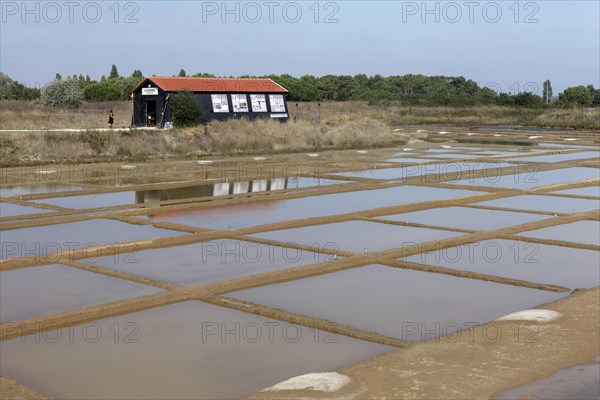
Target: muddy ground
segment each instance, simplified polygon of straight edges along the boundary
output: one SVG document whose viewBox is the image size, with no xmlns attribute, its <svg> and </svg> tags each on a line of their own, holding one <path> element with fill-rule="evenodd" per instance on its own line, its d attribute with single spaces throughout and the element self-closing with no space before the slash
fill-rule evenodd
<svg viewBox="0 0 600 400">
<path fill-rule="evenodd" d="M 600 178 L 527 190 L 452 185 L 444 184 L 444 176 L 414 176 L 399 182 L 362 178 L 333 178 L 354 182 L 348 184 L 214 197 L 206 197 L 78 210 L 31 203 L 35 199 L 127 191 L 167 189 L 214 182 L 247 180 L 290 175 L 327 178 L 340 171 L 399 167 L 397 163 L 385 161 L 409 146 L 413 152 L 442 144 L 460 147 L 473 147 L 491 150 L 505 147 L 534 149 L 536 154 L 552 154 L 584 151 L 575 147 L 527 146 L 536 143 L 555 143 L 569 145 L 599 145 L 598 132 L 557 132 L 547 133 L 483 131 L 467 136 L 465 130 L 439 128 L 443 135 L 430 128 L 427 141 L 415 141 L 411 145 L 357 152 L 352 150 L 265 156 L 159 162 L 129 165 L 121 163 L 104 164 L 33 166 L 2 169 L 2 187 L 23 183 L 50 182 L 86 186 L 85 190 L 52 194 L 33 194 L 1 198 L 3 202 L 49 209 L 50 213 L 1 218 L 2 230 L 95 219 L 99 217 L 181 231 L 184 235 L 130 243 L 137 250 L 174 246 L 224 238 L 291 247 L 281 242 L 246 236 L 253 233 L 354 220 L 372 221 L 377 216 L 457 205 L 470 207 L 472 203 L 528 193 L 544 195 L 553 191 L 600 183 Z M 465 235 L 413 247 L 363 254 L 336 252 L 341 258 L 334 262 L 299 267 L 209 284 L 185 286 L 144 278 L 109 268 L 88 266 L 80 261 L 97 253 L 127 252 L 127 247 L 110 245 L 81 251 L 0 261 L 0 272 L 58 262 L 77 268 L 166 289 L 159 294 L 97 305 L 1 325 L 0 340 L 6 340 L 37 332 L 134 312 L 193 299 L 327 331 L 335 325 L 336 333 L 402 349 L 338 370 L 353 379 L 353 383 L 331 397 L 386 398 L 487 398 L 504 389 L 542 378 L 562 368 L 589 361 L 600 352 L 599 331 L 600 292 L 598 288 L 578 292 L 562 300 L 543 306 L 564 314 L 559 320 L 539 326 L 535 343 L 516 340 L 507 334 L 494 341 L 478 338 L 485 325 L 454 341 L 443 338 L 419 344 L 406 343 L 399 339 L 317 318 L 226 297 L 231 292 L 374 264 L 439 273 L 558 292 L 570 290 L 564 287 L 397 261 L 401 257 L 496 238 L 517 239 L 520 232 L 582 220 L 600 220 L 598 210 L 573 214 L 536 213 L 553 214 L 554 218 L 491 231 L 473 231 L 434 227 L 441 230 L 463 231 Z M 405 184 L 478 190 L 485 193 L 447 200 L 407 204 L 325 217 L 311 218 L 222 231 L 139 218 L 148 215 L 188 209 L 296 198 L 325 194 L 377 189 Z M 0 382 L 2 398 L 36 398 L 40 395 L 5 377 Z M 536 164 L 540 171 L 576 166 L 600 167 L 597 159 Z M 600 246 L 527 238 L 531 242 L 577 248 L 600 250 Z M 324 397 L 316 391 L 277 393 L 274 397 Z M 476 161 L 496 162 L 507 156 L 491 155 Z M 505 175 L 523 171 L 516 165 L 502 170 Z M 513 322 L 494 323 L 507 332 Z M 315 250 L 308 246 L 294 245 L 299 249 Z M 446 163 L 452 160 L 440 159 L 432 164 Z M 408 226 L 422 226 L 414 223 L 396 223 Z M 265 392 L 254 397 L 273 397 Z M 483 176 L 480 171 L 469 177 Z"/>
</svg>

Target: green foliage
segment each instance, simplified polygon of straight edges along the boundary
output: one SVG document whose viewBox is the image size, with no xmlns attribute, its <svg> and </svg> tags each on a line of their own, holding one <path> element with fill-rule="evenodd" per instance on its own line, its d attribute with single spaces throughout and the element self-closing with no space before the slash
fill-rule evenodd
<svg viewBox="0 0 600 400">
<path fill-rule="evenodd" d="M 3 100 L 25 100 L 25 101 L 38 99 L 40 96 L 40 90 L 36 88 L 30 88 L 16 81 L 12 80 L 9 76 L 4 74 L 0 71 L 0 99 Z"/>
<path fill-rule="evenodd" d="M 183 127 L 196 126 L 202 124 L 204 121 L 203 113 L 199 103 L 192 92 L 186 91 L 177 93 L 171 96 L 170 101 L 171 99 L 174 126 Z"/>
<path fill-rule="evenodd" d="M 60 73 L 56 73 L 55 78 L 55 80 L 62 80 L 62 77 Z"/>
<path fill-rule="evenodd" d="M 55 80 L 46 85 L 41 92 L 41 100 L 44 105 L 56 108 L 77 108 L 82 104 L 84 97 L 81 89 L 77 80 L 71 79 L 67 79 L 65 80 Z"/>
<path fill-rule="evenodd" d="M 186 71 L 183 69 L 181 69 L 178 76 L 181 77 L 186 77 L 187 75 L 186 76 Z"/>
<path fill-rule="evenodd" d="M 139 80 L 142 80 L 144 77 L 141 71 L 142 70 L 134 70 L 131 76 L 133 78 L 135 78 Z"/>
<path fill-rule="evenodd" d="M 541 107 L 543 104 L 542 99 L 538 96 L 530 92 L 523 92 L 514 96 L 515 104 L 521 107 L 534 108 Z"/>
<path fill-rule="evenodd" d="M 111 81 L 104 81 L 97 83 L 91 84 L 85 87 L 84 92 L 84 96 L 86 101 L 91 102 L 97 102 L 116 101 L 121 99 L 121 93 L 118 87 Z"/>
<path fill-rule="evenodd" d="M 198 73 L 192 76 L 195 77 L 207 77 L 211 78 L 215 77 L 215 75 L 208 73 Z"/>
<path fill-rule="evenodd" d="M 116 65 L 113 64 L 111 68 L 111 73 L 110 71 L 109 79 L 114 79 L 119 77 L 119 74 Z"/>
<path fill-rule="evenodd" d="M 572 87 L 565 89 L 563 93 L 559 94 L 559 104 L 563 106 L 592 106 L 595 101 L 595 97 L 596 93 L 592 85 L 588 86 L 582 86 Z"/>
<path fill-rule="evenodd" d="M 84 88 L 84 93 L 86 101 L 95 102 L 114 101 L 129 100 L 131 92 L 134 87 L 138 85 L 140 81 L 138 78 L 132 76 L 130 77 L 120 77 L 89 84 Z"/>
</svg>

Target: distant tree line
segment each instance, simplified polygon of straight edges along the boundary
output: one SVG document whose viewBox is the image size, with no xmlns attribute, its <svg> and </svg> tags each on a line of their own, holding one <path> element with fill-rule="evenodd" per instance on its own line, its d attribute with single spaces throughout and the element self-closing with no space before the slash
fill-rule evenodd
<svg viewBox="0 0 600 400">
<path fill-rule="evenodd" d="M 286 74 L 261 76 L 272 79 L 279 84 L 289 90 L 288 101 L 341 101 L 358 100 L 373 103 L 390 103 L 414 106 L 461 106 L 494 105 L 535 108 L 546 107 L 600 106 L 600 89 L 595 89 L 592 85 L 571 87 L 560 93 L 557 100 L 553 102 L 551 82 L 547 79 L 543 84 L 542 96 L 530 92 L 512 93 L 498 93 L 490 88 L 481 86 L 472 80 L 461 77 L 410 75 L 384 77 L 380 75 L 369 76 L 362 74 L 353 76 L 345 75 L 328 75 L 320 77 L 306 75 L 299 78 Z M 129 76 L 120 76 L 116 65 L 112 65 L 108 78 L 103 75 L 99 81 L 91 80 L 89 75 L 74 75 L 63 79 L 60 74 L 56 74 L 55 81 L 45 86 L 52 86 L 55 93 L 70 93 L 75 100 L 66 102 L 64 107 L 77 107 L 78 99 L 90 102 L 98 102 L 128 100 L 132 90 L 145 77 L 140 70 L 136 70 Z M 41 99 L 44 104 L 59 106 L 56 101 L 48 101 L 44 94 L 45 89 L 30 88 L 0 73 L 1 100 L 32 100 Z M 206 73 L 197 73 L 192 77 L 214 77 L 214 75 Z M 184 77 L 189 76 L 182 68 L 177 76 Z M 68 90 L 58 90 L 61 85 L 68 85 Z M 80 96 L 72 91 L 81 90 Z"/>
</svg>

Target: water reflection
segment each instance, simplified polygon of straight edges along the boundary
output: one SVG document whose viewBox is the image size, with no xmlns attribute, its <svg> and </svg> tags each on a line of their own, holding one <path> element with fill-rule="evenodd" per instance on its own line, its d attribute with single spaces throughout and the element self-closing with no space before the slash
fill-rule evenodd
<svg viewBox="0 0 600 400">
<path fill-rule="evenodd" d="M 177 200 L 200 197 L 214 197 L 249 193 L 254 193 L 320 186 L 343 183 L 345 181 L 315 178 L 293 177 L 283 177 L 268 180 L 264 179 L 253 180 L 237 182 L 224 182 L 167 189 L 138 191 L 135 194 L 136 204 L 140 204 L 157 201 Z"/>
</svg>

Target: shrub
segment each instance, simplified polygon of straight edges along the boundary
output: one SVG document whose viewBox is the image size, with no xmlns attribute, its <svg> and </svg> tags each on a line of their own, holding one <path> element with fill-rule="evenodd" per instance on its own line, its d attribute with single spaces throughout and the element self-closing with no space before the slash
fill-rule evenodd
<svg viewBox="0 0 600 400">
<path fill-rule="evenodd" d="M 204 121 L 204 116 L 200 105 L 192 92 L 186 92 L 188 91 L 175 94 L 171 97 L 172 104 L 173 120 L 175 126 L 180 127 L 187 127 L 201 125 Z"/>
<path fill-rule="evenodd" d="M 120 88 L 111 81 L 105 81 L 86 86 L 84 90 L 84 94 L 86 101 L 93 102 L 98 102 L 115 101 L 120 100 L 122 96 Z"/>
<path fill-rule="evenodd" d="M 81 106 L 84 98 L 81 88 L 77 80 L 68 79 L 66 80 L 55 80 L 46 85 L 42 90 L 41 95 L 41 100 L 44 105 L 56 108 L 77 108 Z"/>
</svg>

